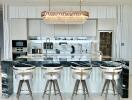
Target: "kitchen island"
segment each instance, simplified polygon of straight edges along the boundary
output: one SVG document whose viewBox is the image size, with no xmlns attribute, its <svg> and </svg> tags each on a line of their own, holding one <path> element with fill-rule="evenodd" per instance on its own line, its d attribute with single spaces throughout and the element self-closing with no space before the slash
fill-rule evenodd
<svg viewBox="0 0 132 100">
<path fill-rule="evenodd" d="M 67 93 L 71 94 L 72 93 L 75 82 L 75 81 L 72 77 L 70 66 L 74 64 L 72 62 L 79 64 L 79 65 L 89 67 L 86 65 L 92 65 L 92 72 L 90 76 L 90 79 L 87 80 L 88 86 L 90 93 L 93 93 L 100 94 L 101 90 L 103 86 L 104 82 L 103 82 L 104 80 L 102 76 L 102 73 L 99 67 L 100 67 L 100 65 L 105 63 L 107 61 L 57 61 L 53 61 L 49 59 L 34 61 L 36 60 L 26 59 L 18 59 L 20 60 L 16 60 L 12 61 L 12 60 L 1 61 L 2 77 L 2 95 L 6 97 L 8 97 L 12 95 L 14 92 L 15 94 L 18 87 L 18 81 L 14 78 L 13 71 L 13 66 L 15 65 L 20 66 L 18 65 L 22 66 L 22 64 L 25 64 L 37 66 L 36 67 L 34 74 L 33 80 L 31 81 L 30 82 L 33 93 L 42 93 L 45 85 L 46 80 L 43 77 L 43 73 L 41 69 L 41 67 L 45 64 L 53 63 L 51 64 L 57 63 L 62 64 L 60 65 L 64 66 L 63 71 L 62 70 L 60 81 L 59 79 L 60 88 L 62 92 L 63 93 Z M 123 83 L 125 85 L 123 80 L 127 81 L 127 84 L 125 90 L 121 89 L 122 87 L 120 87 L 120 91 L 121 96 L 124 97 L 128 97 L 128 80 L 129 70 L 128 65 L 129 67 L 129 63 L 130 62 L 126 61 L 125 62 L 126 65 L 122 68 L 124 69 L 123 74 L 124 72 L 126 76 L 125 79 L 121 73 L 121 76 L 119 82 L 119 86 L 122 86 Z M 109 64 L 108 63 L 108 67 L 112 66 L 116 66 L 117 65 Z M 109 62 L 111 62 L 110 60 Z M 124 95 L 125 92 L 125 96 Z"/>
</svg>

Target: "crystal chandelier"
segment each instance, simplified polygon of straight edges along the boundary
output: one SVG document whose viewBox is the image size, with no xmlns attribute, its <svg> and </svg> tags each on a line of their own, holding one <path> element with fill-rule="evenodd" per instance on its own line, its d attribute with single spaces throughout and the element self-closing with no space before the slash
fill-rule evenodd
<svg viewBox="0 0 132 100">
<path fill-rule="evenodd" d="M 86 22 L 89 16 L 89 13 L 86 11 L 81 11 L 81 0 L 80 1 L 80 11 L 50 11 L 50 0 L 49 1 L 49 11 L 43 11 L 41 14 L 41 15 L 43 19 L 46 24 L 82 24 Z"/>
</svg>

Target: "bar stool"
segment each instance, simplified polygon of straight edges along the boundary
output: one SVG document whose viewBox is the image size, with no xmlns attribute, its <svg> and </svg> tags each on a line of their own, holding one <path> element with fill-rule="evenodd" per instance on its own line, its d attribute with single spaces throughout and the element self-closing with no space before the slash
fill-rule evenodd
<svg viewBox="0 0 132 100">
<path fill-rule="evenodd" d="M 44 98 L 44 95 L 47 94 L 48 95 L 48 99 L 50 100 L 52 85 L 53 84 L 54 93 L 55 95 L 59 94 L 61 99 L 62 100 L 63 100 L 62 97 L 58 82 L 57 80 L 60 78 L 61 72 L 63 68 L 60 64 L 45 64 L 43 68 L 42 66 L 42 70 L 44 70 L 44 76 L 47 80 L 43 95 L 42 97 Z M 49 91 L 48 89 L 49 86 Z"/>
<path fill-rule="evenodd" d="M 19 79 L 19 84 L 17 92 L 17 98 L 19 98 L 22 86 L 23 83 L 25 82 L 27 85 L 29 93 L 32 99 L 33 99 L 32 93 L 29 81 L 30 80 L 33 78 L 33 72 L 35 68 L 35 66 L 27 65 L 23 64 L 19 64 L 14 66 L 13 65 L 13 70 L 15 74 L 15 77 L 18 81 Z"/>
<path fill-rule="evenodd" d="M 91 65 L 90 67 L 83 67 L 77 66 L 75 67 L 71 66 L 72 73 L 72 77 L 75 79 L 76 79 L 75 85 L 74 88 L 72 95 L 72 96 L 71 100 L 73 100 L 74 95 L 77 95 L 78 90 L 80 82 L 81 83 L 82 83 L 83 92 L 84 96 L 84 99 L 86 99 L 86 93 L 89 97 L 89 94 L 88 89 L 86 83 L 86 79 L 90 77 L 90 74 L 92 70 L 92 69 Z"/>
<path fill-rule="evenodd" d="M 100 68 L 102 69 L 104 78 L 105 78 L 105 82 L 101 93 L 101 97 L 106 87 L 106 90 L 105 99 L 107 99 L 108 91 L 110 82 L 112 84 L 113 92 L 115 96 L 115 91 L 117 91 L 118 98 L 119 100 L 119 95 L 116 82 L 119 78 L 120 76 L 120 74 L 122 70 L 122 66 L 120 63 L 119 66 L 114 67 L 114 66 L 109 67 L 107 66 L 102 66 L 101 64 Z"/>
</svg>

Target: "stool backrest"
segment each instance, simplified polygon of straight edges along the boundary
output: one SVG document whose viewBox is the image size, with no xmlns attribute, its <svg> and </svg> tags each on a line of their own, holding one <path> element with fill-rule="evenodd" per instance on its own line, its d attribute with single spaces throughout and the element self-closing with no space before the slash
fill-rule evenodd
<svg viewBox="0 0 132 100">
<path fill-rule="evenodd" d="M 25 74 L 23 73 L 33 73 L 33 72 L 35 68 L 35 66 L 26 67 L 22 66 L 24 67 L 13 66 L 13 70 L 16 75 L 21 73 Z"/>
<path fill-rule="evenodd" d="M 118 79 L 120 74 L 122 71 L 122 65 L 121 65 L 117 67 L 112 67 L 100 66 L 100 67 L 102 70 L 105 77 L 106 79 L 106 77 L 113 80 Z"/>
<path fill-rule="evenodd" d="M 83 74 L 84 73 L 88 75 L 91 73 L 92 69 L 92 67 L 83 67 L 77 66 L 75 67 L 71 66 L 71 69 L 73 74 L 82 73 Z"/>
<path fill-rule="evenodd" d="M 122 70 L 122 65 L 121 65 L 117 67 L 113 67 L 101 66 L 100 67 L 104 73 L 120 73 Z"/>
<path fill-rule="evenodd" d="M 44 69 L 44 74 L 49 73 L 53 73 L 51 72 L 56 73 L 60 73 L 62 71 L 63 67 L 64 66 L 58 65 L 55 67 L 55 64 L 54 66 L 50 65 L 51 66 L 47 65 L 49 66 L 44 65 L 42 68 L 43 71 Z"/>
</svg>

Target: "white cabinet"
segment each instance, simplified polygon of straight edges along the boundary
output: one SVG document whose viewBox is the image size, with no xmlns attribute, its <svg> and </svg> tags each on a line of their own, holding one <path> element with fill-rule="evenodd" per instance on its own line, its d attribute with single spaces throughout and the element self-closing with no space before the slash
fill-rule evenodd
<svg viewBox="0 0 132 100">
<path fill-rule="evenodd" d="M 55 36 L 69 36 L 68 31 L 68 25 L 56 25 L 54 26 Z"/>
<path fill-rule="evenodd" d="M 13 6 L 10 6 L 9 9 L 9 18 L 16 18 L 18 15 L 18 11 L 17 7 Z"/>
<path fill-rule="evenodd" d="M 40 7 L 42 6 L 38 7 L 36 7 L 36 18 L 42 18 L 41 15 L 41 14 L 43 11 L 47 11 L 49 9 L 46 7 L 42 7 L 44 6 Z"/>
<path fill-rule="evenodd" d="M 107 9 L 106 8 L 108 7 L 104 6 L 98 6 L 97 9 L 98 7 L 97 12 L 97 16 L 98 14 L 97 18 L 106 18 L 106 13 Z"/>
<path fill-rule="evenodd" d="M 9 22 L 10 22 L 9 27 L 10 32 L 11 36 L 11 39 L 14 40 L 26 40 L 27 38 L 27 23 L 26 19 L 10 19 Z"/>
<path fill-rule="evenodd" d="M 96 36 L 97 27 L 96 22 L 96 20 L 88 20 L 87 22 L 83 24 L 83 31 L 82 36 Z"/>
<path fill-rule="evenodd" d="M 82 30 L 82 25 L 80 24 L 81 25 L 77 25 L 73 24 L 75 25 L 69 25 L 69 36 L 82 36 L 83 31 Z"/>
<path fill-rule="evenodd" d="M 89 12 L 89 18 L 97 18 L 97 7 L 93 6 L 86 6 L 82 9 Z"/>
<path fill-rule="evenodd" d="M 40 27 L 41 23 L 39 22 L 42 20 L 29 20 L 28 23 L 28 29 L 29 27 L 28 31 L 28 35 L 31 36 L 40 36 Z"/>
<path fill-rule="evenodd" d="M 116 21 L 113 19 L 99 19 L 98 22 L 98 30 L 114 30 L 114 29 L 116 26 Z"/>
<path fill-rule="evenodd" d="M 19 10 L 18 11 L 18 13 L 16 17 L 17 18 L 27 18 L 27 12 L 28 14 L 27 9 L 27 7 L 25 6 L 21 6 L 15 9 Z"/>
<path fill-rule="evenodd" d="M 54 37 L 54 25 L 49 24 L 45 24 L 42 19 L 41 21 L 40 19 L 40 24 L 41 22 L 40 27 L 40 32 L 42 37 Z"/>
<path fill-rule="evenodd" d="M 106 18 L 116 18 L 116 14 L 117 16 L 116 11 L 116 7 L 110 6 L 106 8 L 107 12 L 106 13 Z"/>
<path fill-rule="evenodd" d="M 36 7 L 29 6 L 28 8 L 27 6 L 27 10 L 28 14 L 27 12 L 27 18 L 36 18 L 36 13 L 37 15 L 36 11 Z"/>
</svg>

